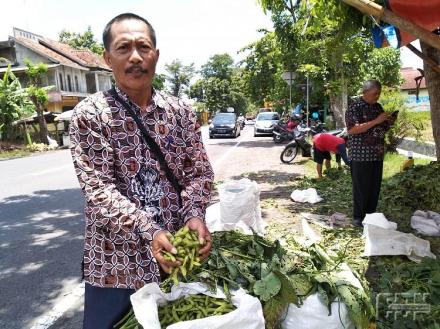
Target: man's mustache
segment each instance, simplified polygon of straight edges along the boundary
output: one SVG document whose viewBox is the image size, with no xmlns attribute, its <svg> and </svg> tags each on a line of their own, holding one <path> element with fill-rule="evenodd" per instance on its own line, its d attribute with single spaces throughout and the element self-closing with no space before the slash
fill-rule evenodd
<svg viewBox="0 0 440 329">
<path fill-rule="evenodd" d="M 131 66 L 125 70 L 125 73 L 130 74 L 128 73 L 133 73 L 134 71 L 138 71 L 144 74 L 147 74 L 148 72 L 148 70 L 139 65 L 133 65 Z"/>
</svg>

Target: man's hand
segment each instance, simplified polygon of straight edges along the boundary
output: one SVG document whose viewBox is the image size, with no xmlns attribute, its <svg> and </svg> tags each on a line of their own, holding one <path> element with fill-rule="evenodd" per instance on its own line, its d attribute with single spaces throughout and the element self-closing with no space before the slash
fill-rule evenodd
<svg viewBox="0 0 440 329">
<path fill-rule="evenodd" d="M 177 252 L 176 248 L 172 245 L 167 236 L 168 231 L 159 231 L 154 238 L 151 245 L 152 247 L 152 253 L 155 258 L 161 267 L 166 273 L 170 273 L 172 268 L 180 265 L 180 262 L 176 261 L 170 261 L 165 259 L 163 255 L 163 251 L 167 251 L 175 255 Z"/>
<path fill-rule="evenodd" d="M 387 113 L 383 112 L 375 119 L 374 118 L 375 125 L 378 125 L 384 122 L 385 121 L 389 120 L 389 117 Z"/>
<path fill-rule="evenodd" d="M 202 219 L 195 217 L 193 217 L 186 222 L 186 225 L 190 230 L 197 231 L 199 239 L 199 241 L 203 246 L 199 251 L 200 256 L 202 260 L 208 257 L 212 246 L 212 238 L 210 233 L 208 229 L 202 220 Z"/>
</svg>

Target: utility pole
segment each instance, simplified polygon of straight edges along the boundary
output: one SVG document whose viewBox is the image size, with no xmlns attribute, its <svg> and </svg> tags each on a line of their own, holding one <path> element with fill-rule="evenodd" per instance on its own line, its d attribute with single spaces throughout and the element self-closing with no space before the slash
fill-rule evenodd
<svg viewBox="0 0 440 329">
<path fill-rule="evenodd" d="M 306 82 L 306 124 L 308 128 L 309 126 L 309 75 L 307 75 L 306 78 L 307 79 Z"/>
</svg>

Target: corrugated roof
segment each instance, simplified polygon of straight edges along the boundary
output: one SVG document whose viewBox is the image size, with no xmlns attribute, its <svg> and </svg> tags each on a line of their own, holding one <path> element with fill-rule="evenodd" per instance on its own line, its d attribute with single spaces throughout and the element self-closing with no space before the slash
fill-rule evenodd
<svg viewBox="0 0 440 329">
<path fill-rule="evenodd" d="M 417 87 L 415 78 L 419 77 L 422 75 L 420 71 L 416 69 L 407 67 L 408 68 L 402 68 L 401 70 L 401 74 L 404 80 L 403 84 L 401 85 L 401 89 L 403 90 L 416 89 Z M 420 88 L 426 88 L 426 85 L 425 78 L 423 78 L 420 84 Z"/>
</svg>

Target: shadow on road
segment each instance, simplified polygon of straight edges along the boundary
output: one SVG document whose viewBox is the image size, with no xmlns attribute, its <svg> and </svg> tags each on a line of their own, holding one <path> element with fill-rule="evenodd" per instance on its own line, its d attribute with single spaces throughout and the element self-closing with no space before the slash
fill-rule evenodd
<svg viewBox="0 0 440 329">
<path fill-rule="evenodd" d="M 231 179 L 236 180 L 243 178 L 247 178 L 251 180 L 256 182 L 261 188 L 261 192 L 260 196 L 261 200 L 277 197 L 288 197 L 292 191 L 292 182 L 302 176 L 301 174 L 290 173 L 281 171 L 273 170 L 262 170 L 262 171 L 247 173 L 231 177 Z"/>
<path fill-rule="evenodd" d="M 79 189 L 66 189 L 64 190 L 42 190 L 30 195 L 20 195 L 3 199 L 0 205 L 0 318 L 0 328 L 18 329 L 29 328 L 32 320 L 51 310 L 54 306 L 54 298 L 61 297 L 69 291 L 62 291 L 67 286 L 73 286 L 80 282 L 81 278 L 80 264 L 82 255 L 84 223 L 83 217 L 83 195 Z"/>
</svg>

